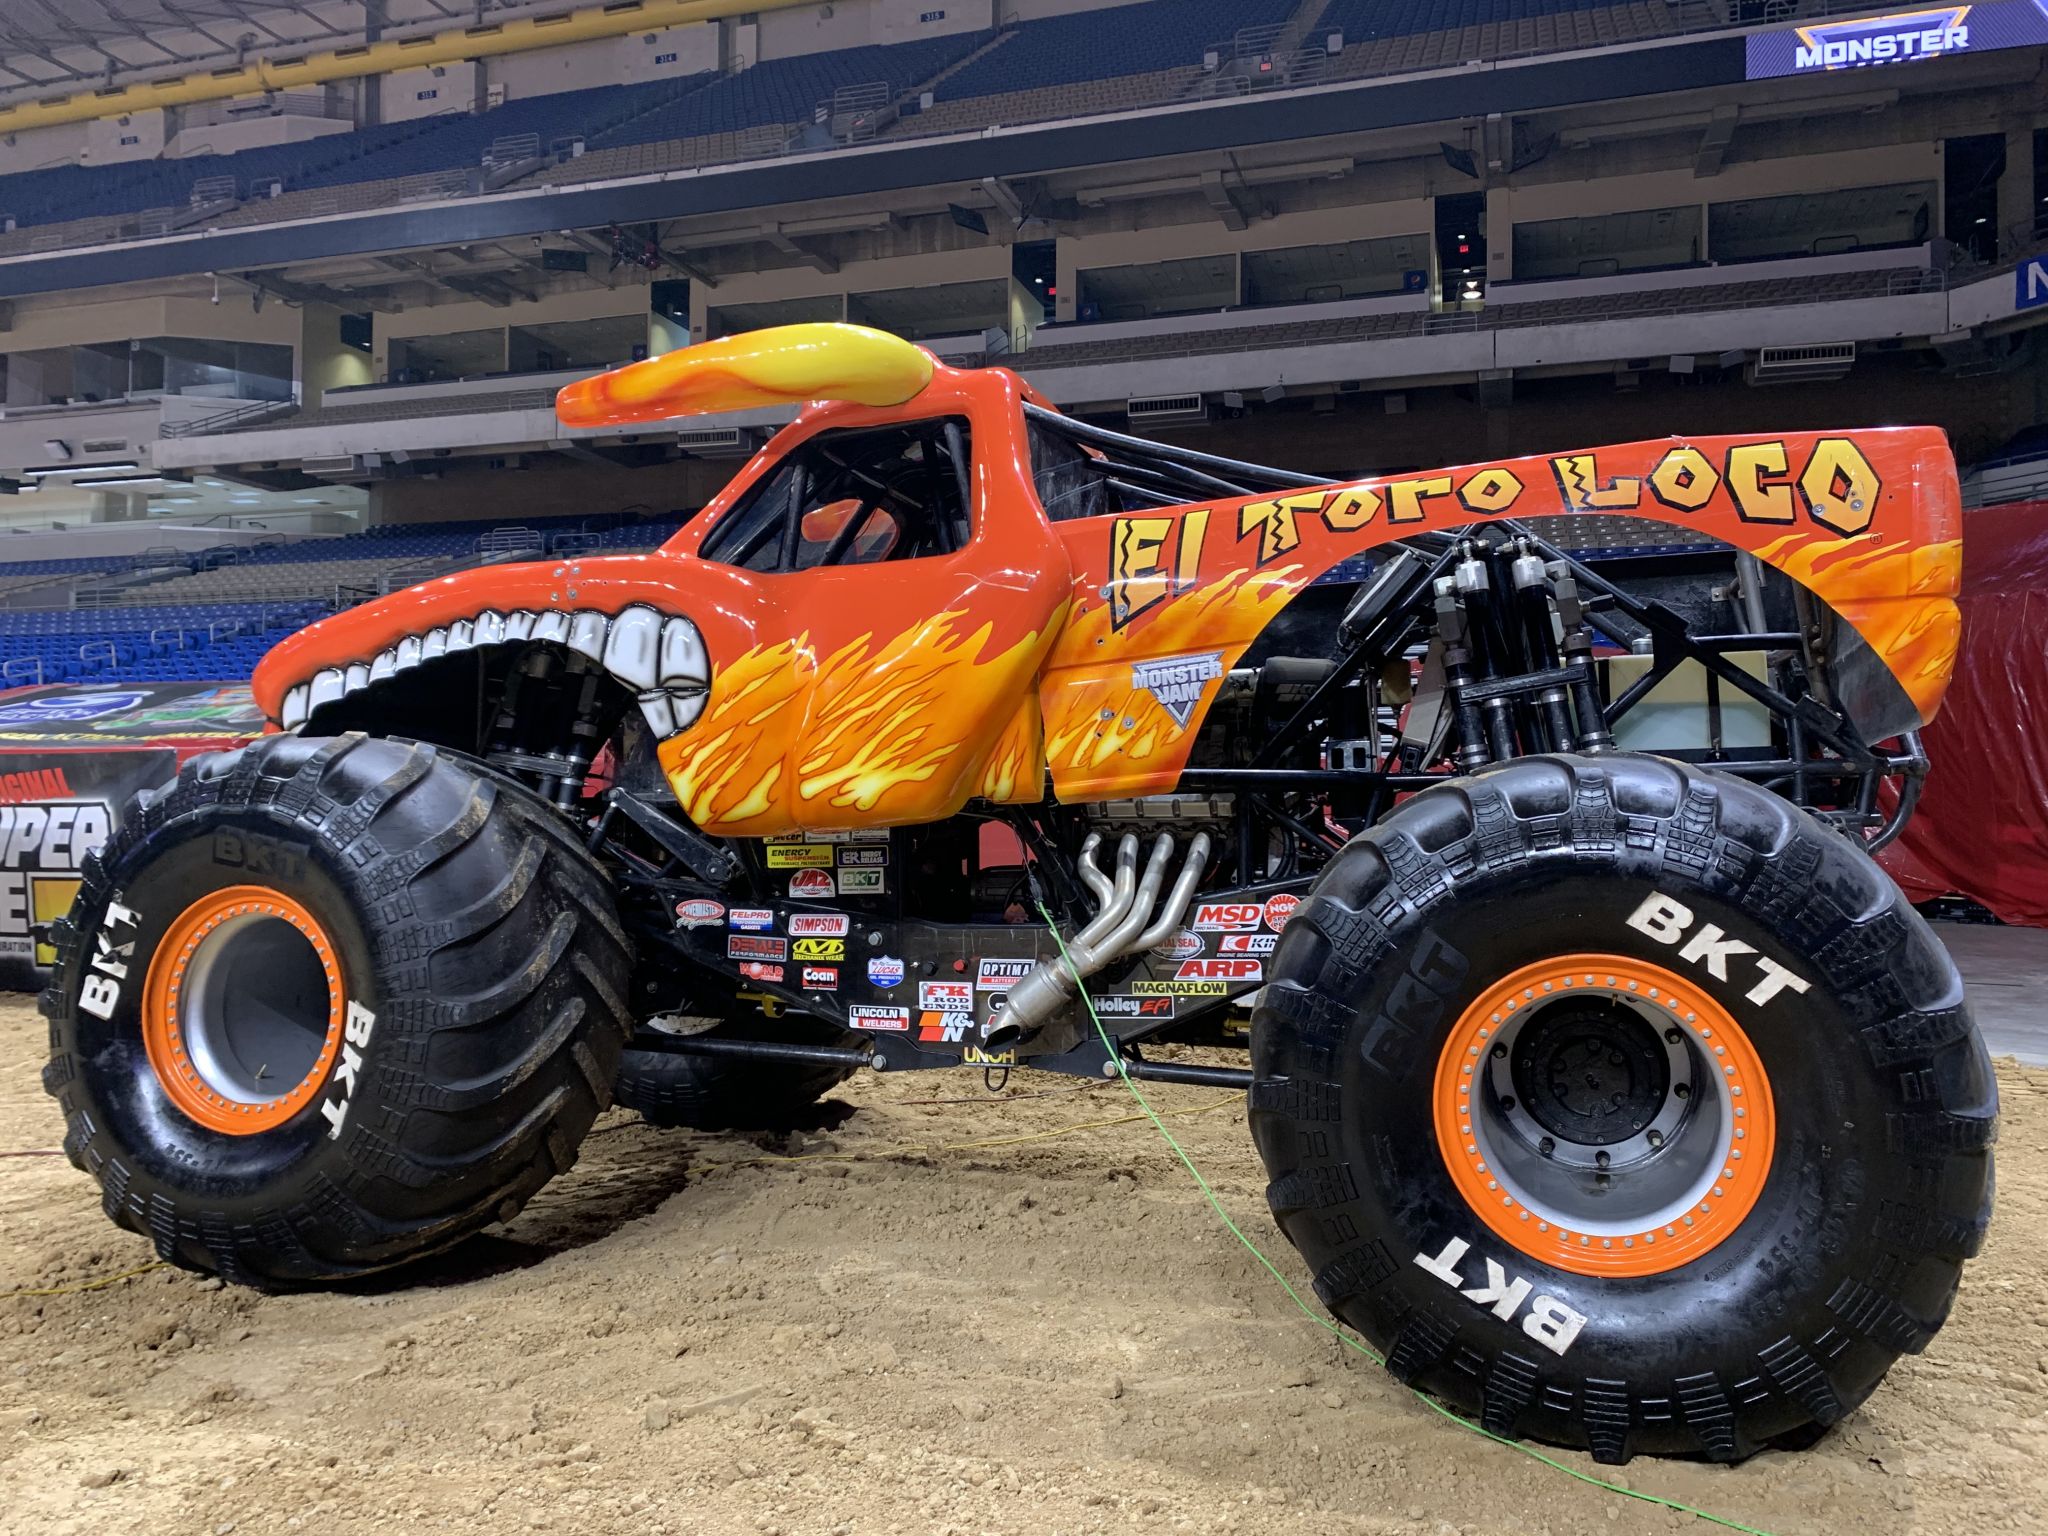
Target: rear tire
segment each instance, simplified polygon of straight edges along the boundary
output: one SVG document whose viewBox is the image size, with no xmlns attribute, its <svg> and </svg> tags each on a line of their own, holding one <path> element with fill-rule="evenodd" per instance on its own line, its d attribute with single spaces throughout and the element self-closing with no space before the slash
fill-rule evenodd
<svg viewBox="0 0 2048 1536">
<path fill-rule="evenodd" d="M 666 1128 L 755 1130 L 788 1128 L 803 1118 L 806 1110 L 855 1071 L 850 1067 L 750 1061 L 727 1057 L 689 1056 L 659 1052 L 627 1050 L 622 1061 L 616 1085 L 616 1104 L 639 1112 L 650 1124 Z M 812 1020 L 785 1018 L 771 1027 L 753 1023 L 724 1025 L 711 1032 L 726 1038 L 772 1039 L 803 1044 L 837 1045 L 844 1042 L 846 1031 Z"/>
<path fill-rule="evenodd" d="M 1384 1352 L 1395 1375 L 1475 1416 L 1491 1432 L 1587 1449 L 1603 1463 L 1651 1452 L 1738 1460 L 1769 1444 L 1808 1440 L 1865 1399 L 1900 1352 L 1919 1352 L 1942 1324 L 1989 1218 L 1996 1083 L 1949 956 L 1885 874 L 1854 844 L 1777 797 L 1742 782 L 1660 759 L 1618 756 L 1521 760 L 1415 795 L 1335 858 L 1284 932 L 1253 1027 L 1252 1122 L 1276 1219 L 1307 1260 L 1323 1302 Z"/>
<path fill-rule="evenodd" d="M 423 1255 L 515 1214 L 541 1185 L 569 1168 L 596 1115 L 606 1106 L 627 1026 L 624 991 L 632 960 L 607 881 L 556 814 L 512 780 L 431 747 L 354 736 L 323 740 L 281 735 L 189 763 L 172 786 L 133 805 L 101 857 L 88 861 L 73 912 L 55 927 L 56 973 L 41 1003 L 53 1030 L 44 1084 L 64 1109 L 70 1158 L 99 1181 L 109 1218 L 151 1238 L 163 1260 L 249 1283 L 289 1286 L 361 1274 Z"/>
</svg>

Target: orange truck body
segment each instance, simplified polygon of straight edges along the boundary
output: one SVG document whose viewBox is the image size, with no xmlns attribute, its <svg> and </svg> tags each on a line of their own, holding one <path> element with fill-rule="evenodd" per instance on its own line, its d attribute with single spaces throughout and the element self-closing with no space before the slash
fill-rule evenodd
<svg viewBox="0 0 2048 1536">
<path fill-rule="evenodd" d="M 468 569 L 315 623 L 276 646 L 255 673 L 256 699 L 274 723 L 285 719 L 287 695 L 328 670 L 356 668 L 445 626 L 516 612 L 616 615 L 635 605 L 689 618 L 701 631 L 710 677 L 701 712 L 659 743 L 659 760 L 680 805 L 710 835 L 753 836 L 939 821 L 976 799 L 1016 803 L 1126 798 L 1174 790 L 1222 678 L 1290 599 L 1341 561 L 1395 538 L 1494 520 L 1605 512 L 1651 519 L 1749 551 L 1812 592 L 1869 642 L 1925 722 L 1938 709 L 1957 650 L 1961 515 L 1955 464 L 1940 430 L 1917 428 L 1655 440 L 1052 524 L 1035 493 L 1023 404 L 1037 397 L 1005 369 L 955 370 L 933 362 L 930 379 L 905 404 L 813 404 L 772 440 L 701 514 L 654 553 Z M 953 555 L 763 575 L 697 557 L 718 519 L 789 451 L 819 431 L 965 416 L 973 438 L 973 537 Z"/>
</svg>

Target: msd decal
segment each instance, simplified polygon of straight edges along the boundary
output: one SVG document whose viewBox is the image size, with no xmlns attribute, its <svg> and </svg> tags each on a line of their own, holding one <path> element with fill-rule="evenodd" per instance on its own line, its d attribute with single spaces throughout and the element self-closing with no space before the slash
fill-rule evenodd
<svg viewBox="0 0 2048 1536">
<path fill-rule="evenodd" d="M 1265 907 L 1261 902 L 1210 903 L 1197 905 L 1192 926 L 1198 932 L 1237 931 L 1251 930 L 1259 927 L 1264 917 Z"/>
<path fill-rule="evenodd" d="M 1215 957 L 1184 961 L 1175 973 L 1175 979 L 1181 981 L 1257 982 L 1262 981 L 1263 969 L 1261 960 L 1241 958 Z"/>
<path fill-rule="evenodd" d="M 855 1005 L 849 1011 L 849 1022 L 853 1028 L 870 1031 L 887 1032 L 908 1032 L 910 1025 L 910 1012 L 909 1008 L 869 1005 Z"/>
</svg>

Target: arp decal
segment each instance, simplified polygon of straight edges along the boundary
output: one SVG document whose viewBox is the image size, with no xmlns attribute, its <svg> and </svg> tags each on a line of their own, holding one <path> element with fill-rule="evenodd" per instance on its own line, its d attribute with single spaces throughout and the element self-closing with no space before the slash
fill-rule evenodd
<svg viewBox="0 0 2048 1536">
<path fill-rule="evenodd" d="M 845 938 L 850 930 L 850 917 L 843 913 L 794 913 L 788 918 L 788 931 L 793 938 Z"/>
<path fill-rule="evenodd" d="M 323 1117 L 330 1123 L 329 1139 L 338 1139 L 343 1129 L 357 1077 L 362 1067 L 362 1052 L 368 1048 L 377 1019 L 373 1011 L 352 1000 L 347 1005 L 341 1059 L 333 1070 L 331 1081 L 340 1090 L 335 1097 L 323 1100 L 320 1107 Z"/>
<path fill-rule="evenodd" d="M 870 1031 L 887 1032 L 907 1032 L 910 1027 L 910 1009 L 903 1007 L 868 1005 L 856 1005 L 849 1009 L 849 1022 L 853 1028 Z"/>
<path fill-rule="evenodd" d="M 1547 1294 L 1535 1294 L 1532 1281 L 1510 1275 L 1495 1259 L 1485 1259 L 1483 1283 L 1467 1287 L 1459 1266 L 1470 1249 L 1469 1241 L 1452 1237 L 1435 1256 L 1417 1252 L 1413 1262 L 1466 1298 L 1504 1322 L 1513 1322 L 1526 1301 L 1529 1312 L 1521 1318 L 1521 1331 L 1531 1340 L 1562 1357 L 1588 1321 L 1587 1317 Z"/>
<path fill-rule="evenodd" d="M 723 904 L 713 900 L 699 898 L 686 900 L 676 905 L 675 914 L 678 926 L 686 928 L 712 927 L 723 926 L 727 917 L 727 910 Z"/>
<path fill-rule="evenodd" d="M 1182 961 L 1173 978 L 1178 981 L 1217 981 L 1241 983 L 1254 983 L 1263 980 L 1263 965 L 1259 959 L 1220 956 Z"/>
<path fill-rule="evenodd" d="M 1742 941 L 1729 939 L 1718 925 L 1707 922 L 1687 937 L 1696 915 L 1684 904 L 1660 892 L 1652 892 L 1627 919 L 1628 926 L 1666 945 L 1677 945 L 1684 941 L 1677 958 L 1703 968 L 1717 981 L 1730 981 L 1729 964 L 1734 961 L 1757 973 L 1744 995 L 1747 1002 L 1760 1007 L 1786 991 L 1803 995 L 1812 983 Z"/>
<path fill-rule="evenodd" d="M 727 956 L 732 959 L 781 961 L 788 960 L 788 942 L 779 936 L 729 935 L 727 941 Z"/>
<path fill-rule="evenodd" d="M 839 961 L 845 959 L 846 943 L 844 939 L 830 938 L 795 938 L 792 943 L 791 958 L 797 961 Z"/>
<path fill-rule="evenodd" d="M 804 990 L 819 991 L 837 991 L 839 984 L 839 969 L 835 966 L 805 965 L 801 971 L 801 985 Z"/>
</svg>

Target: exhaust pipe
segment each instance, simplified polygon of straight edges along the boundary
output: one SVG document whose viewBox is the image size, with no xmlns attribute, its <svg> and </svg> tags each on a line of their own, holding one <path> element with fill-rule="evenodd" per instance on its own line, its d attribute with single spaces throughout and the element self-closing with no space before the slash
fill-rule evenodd
<svg viewBox="0 0 2048 1536">
<path fill-rule="evenodd" d="M 1173 837 L 1163 832 L 1155 839 L 1142 879 L 1135 880 L 1138 838 L 1128 833 L 1119 841 L 1116 878 L 1110 881 L 1093 863 L 1100 835 L 1091 833 L 1083 845 L 1079 867 L 1083 880 L 1100 896 L 1106 887 L 1109 896 L 1094 919 L 1067 942 L 1066 954 L 1046 957 L 1009 990 L 1003 1011 L 989 1020 L 984 1037 L 984 1050 L 998 1053 L 1035 1034 L 1074 1000 L 1081 982 L 1117 960 L 1163 943 L 1181 924 L 1208 859 L 1210 840 L 1206 833 L 1196 834 L 1175 885 L 1162 906 L 1159 899 L 1173 855 Z"/>
</svg>

